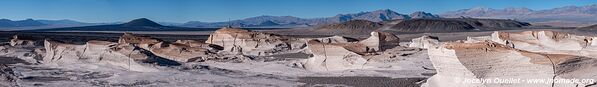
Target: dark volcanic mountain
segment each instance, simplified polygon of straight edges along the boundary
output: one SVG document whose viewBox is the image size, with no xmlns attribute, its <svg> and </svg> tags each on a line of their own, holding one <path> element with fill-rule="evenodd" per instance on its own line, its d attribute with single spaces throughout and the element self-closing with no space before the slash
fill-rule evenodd
<svg viewBox="0 0 597 87">
<path fill-rule="evenodd" d="M 163 26 L 157 23 L 145 18 L 139 18 L 141 19 L 136 19 L 126 23 L 121 24 L 107 25 L 87 26 L 81 27 L 77 27 L 57 28 L 47 29 L 29 30 L 32 31 L 157 31 L 176 30 L 183 30 L 188 29 L 190 28 L 179 27 L 167 26 Z"/>
<path fill-rule="evenodd" d="M 4 28 L 21 27 L 28 27 L 39 26 L 43 26 L 48 25 L 43 23 L 42 23 L 38 21 L 36 21 L 32 19 L 28 19 L 24 20 L 14 21 L 7 19 L 0 19 L 0 28 Z"/>
<path fill-rule="evenodd" d="M 352 20 L 365 20 L 377 22 L 400 19 L 411 19 L 410 15 L 401 14 L 388 9 L 383 10 L 379 10 L 367 12 L 363 12 L 351 14 L 339 14 L 335 16 L 331 17 L 323 18 L 313 18 L 307 19 L 290 16 L 261 16 L 243 19 L 241 20 L 235 20 L 228 22 L 215 22 L 211 23 L 195 21 L 191 21 L 184 24 L 181 26 L 190 27 L 212 27 L 210 28 L 218 27 L 222 27 L 230 25 L 236 27 L 272 27 L 271 23 L 262 24 L 270 21 L 279 25 L 273 25 L 275 26 L 298 27 L 306 27 L 316 25 L 332 24 L 346 22 Z M 412 13 L 419 18 L 437 18 L 437 15 L 435 15 L 423 12 Z"/>
<path fill-rule="evenodd" d="M 383 26 L 381 25 L 383 24 L 376 22 L 374 22 L 366 20 L 349 20 L 351 21 L 343 22 L 344 23 L 330 24 L 324 25 L 317 27 L 316 31 L 321 32 L 323 32 L 333 34 L 360 34 L 369 35 L 367 34 L 378 29 Z"/>
<path fill-rule="evenodd" d="M 370 21 L 366 20 L 352 20 L 345 22 L 336 24 L 332 24 L 324 25 L 317 28 L 320 29 L 325 29 L 338 30 L 342 29 L 349 30 L 373 30 L 378 28 L 382 26 L 382 24 L 380 23 Z"/>
<path fill-rule="evenodd" d="M 482 18 L 514 19 L 529 22 L 536 24 L 549 24 L 559 26 L 585 26 L 597 23 L 597 19 L 595 19 L 597 16 L 597 3 L 592 5 L 582 6 L 568 6 L 557 8 L 542 10 L 533 10 L 526 8 L 514 8 L 496 9 L 479 7 L 448 12 L 441 14 L 442 17 L 457 18 L 465 17 Z"/>
<path fill-rule="evenodd" d="M 433 19 L 414 19 L 412 20 L 407 20 L 397 24 L 392 27 L 391 28 L 401 32 L 421 32 L 440 31 L 464 31 L 476 29 L 473 26 L 466 22 L 458 20 L 438 19 L 437 20 Z"/>
<path fill-rule="evenodd" d="M 492 30 L 513 29 L 525 27 L 530 25 L 529 23 L 514 21 L 515 20 L 495 19 L 483 19 L 461 18 L 442 18 L 440 19 L 419 19 L 405 20 L 395 25 L 388 29 L 384 29 L 384 31 L 405 32 L 445 32 L 468 31 L 475 31 Z"/>
<path fill-rule="evenodd" d="M 163 26 L 146 18 L 141 18 L 139 19 L 135 19 L 129 22 L 122 24 L 122 26 L 135 27 L 161 27 Z"/>
</svg>

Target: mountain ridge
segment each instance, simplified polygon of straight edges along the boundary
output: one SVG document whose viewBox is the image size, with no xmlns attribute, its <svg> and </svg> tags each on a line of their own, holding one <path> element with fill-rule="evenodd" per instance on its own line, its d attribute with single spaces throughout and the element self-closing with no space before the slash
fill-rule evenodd
<svg viewBox="0 0 597 87">
<path fill-rule="evenodd" d="M 497 9 L 482 7 L 478 7 L 445 12 L 440 14 L 441 17 L 452 18 L 468 17 L 479 18 L 483 18 L 506 19 L 511 19 L 524 21 L 531 22 L 539 24 L 550 24 L 581 23 L 585 23 L 592 24 L 597 23 L 597 19 L 594 18 L 597 17 L 597 4 L 591 4 L 593 5 L 575 6 L 566 6 L 548 9 L 540 10 L 534 10 L 526 8 L 513 8 L 513 7 L 501 9 Z M 560 26 L 566 26 L 565 24 Z M 582 26 L 587 26 L 585 25 L 579 25 Z"/>
<path fill-rule="evenodd" d="M 35 26 L 43 26 L 48 25 L 43 23 L 42 23 L 38 21 L 32 20 L 34 19 L 19 20 L 15 21 L 7 19 L 0 19 L 0 27 L 7 28 L 18 27 Z"/>
<path fill-rule="evenodd" d="M 390 20 L 401 19 L 411 19 L 410 15 L 398 13 L 389 9 L 381 9 L 383 10 L 368 11 L 356 13 L 342 14 L 338 14 L 334 16 L 330 17 L 314 18 L 302 18 L 291 16 L 275 16 L 265 15 L 248 18 L 236 20 L 233 20 L 229 22 L 211 22 L 189 21 L 180 26 L 189 27 L 221 27 L 228 26 L 241 27 L 262 26 L 258 24 L 263 22 L 270 21 L 277 24 L 289 26 L 307 26 L 322 25 L 329 24 L 340 23 L 352 20 L 366 20 L 376 22 L 386 21 Z M 430 13 L 420 12 L 420 16 L 415 18 L 439 18 L 439 16 Z"/>
<path fill-rule="evenodd" d="M 182 27 L 168 26 L 164 26 L 148 19 L 146 18 L 138 18 L 125 23 L 115 24 L 102 25 L 88 26 L 73 27 L 55 28 L 46 29 L 28 30 L 25 31 L 154 31 L 173 30 L 179 29 L 183 30 L 190 29 L 188 28 Z"/>
<path fill-rule="evenodd" d="M 55 20 L 35 19 L 15 20 L 5 19 L 0 19 L 0 30 L 22 30 L 39 29 L 56 28 L 71 27 L 88 26 L 99 25 L 108 24 L 106 23 L 90 23 L 80 22 L 72 20 L 65 19 L 59 20 Z"/>
</svg>

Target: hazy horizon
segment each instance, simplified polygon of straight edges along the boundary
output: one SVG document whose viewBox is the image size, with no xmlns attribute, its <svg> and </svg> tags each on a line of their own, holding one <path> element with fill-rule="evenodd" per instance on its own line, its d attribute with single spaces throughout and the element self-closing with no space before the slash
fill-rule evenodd
<svg viewBox="0 0 597 87">
<path fill-rule="evenodd" d="M 330 0 L 323 1 L 313 0 L 294 1 L 286 0 L 261 0 L 257 1 L 235 0 L 200 1 L 192 0 L 53 0 L 49 1 L 45 0 L 7 0 L 0 4 L 0 9 L 6 14 L 0 14 L 0 19 L 22 20 L 27 19 L 59 20 L 64 19 L 93 23 L 124 22 L 134 19 L 141 18 L 146 18 L 161 22 L 169 22 L 182 23 L 190 21 L 213 22 L 221 22 L 230 19 L 235 20 L 264 15 L 277 16 L 291 16 L 303 18 L 313 18 L 330 17 L 339 14 L 355 13 L 385 9 L 389 9 L 404 14 L 409 14 L 416 11 L 422 11 L 437 14 L 445 12 L 476 7 L 483 7 L 499 9 L 512 7 L 523 8 L 527 8 L 535 10 L 542 10 L 566 6 L 581 6 L 595 4 L 597 1 L 581 0 L 577 1 L 541 0 L 529 0 L 519 1 L 515 0 L 465 1 L 467 2 L 442 0 L 443 1 L 425 0 L 410 1 L 396 0 L 366 1 L 356 0 L 340 0 L 342 1 Z"/>
</svg>

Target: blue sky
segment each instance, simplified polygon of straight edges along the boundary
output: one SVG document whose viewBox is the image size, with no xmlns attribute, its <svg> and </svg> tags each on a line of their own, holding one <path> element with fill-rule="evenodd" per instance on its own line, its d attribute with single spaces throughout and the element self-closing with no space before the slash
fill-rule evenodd
<svg viewBox="0 0 597 87">
<path fill-rule="evenodd" d="M 536 10 L 540 10 L 573 5 L 580 6 L 592 4 L 596 4 L 597 0 L 0 0 L 0 18 L 16 20 L 21 20 L 29 18 L 38 19 L 69 19 L 86 22 L 120 22 L 143 17 L 157 21 L 172 22 L 202 21 L 207 22 L 226 21 L 229 19 L 241 19 L 251 17 L 264 15 L 283 16 L 294 16 L 304 18 L 308 18 L 329 17 L 338 14 L 353 13 L 383 9 L 390 9 L 403 14 L 408 14 L 415 11 L 421 11 L 430 12 L 436 14 L 444 12 L 475 7 L 503 8 L 510 7 L 524 7 Z"/>
</svg>

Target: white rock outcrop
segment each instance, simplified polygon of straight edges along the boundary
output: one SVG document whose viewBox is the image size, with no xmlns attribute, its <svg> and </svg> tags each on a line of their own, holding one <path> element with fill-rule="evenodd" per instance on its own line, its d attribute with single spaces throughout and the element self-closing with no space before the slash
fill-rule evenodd
<svg viewBox="0 0 597 87">
<path fill-rule="evenodd" d="M 307 38 L 301 39 L 306 41 L 313 40 L 317 40 L 323 43 L 349 43 L 358 41 L 357 39 L 341 36 L 337 36 L 338 35 L 329 37 L 317 38 Z"/>
<path fill-rule="evenodd" d="M 276 54 L 279 53 L 294 52 L 301 51 L 306 46 L 304 41 L 298 39 L 274 34 L 257 32 L 246 30 L 233 28 L 229 28 L 225 27 L 225 28 L 220 29 L 211 34 L 207 41 L 205 43 L 213 44 L 218 45 L 223 47 L 222 51 L 232 53 L 234 54 L 253 55 L 259 56 Z"/>
<path fill-rule="evenodd" d="M 204 60 L 208 58 L 214 58 L 213 55 L 220 50 L 222 50 L 222 48 L 216 45 L 204 43 L 198 41 L 190 40 L 178 40 L 173 43 L 165 42 L 159 39 L 153 38 L 146 36 L 137 35 L 130 33 L 126 33 L 120 37 L 118 45 L 119 44 L 136 46 L 144 49 L 150 52 L 156 56 L 175 61 L 183 63 L 188 62 L 199 60 Z"/>
<path fill-rule="evenodd" d="M 41 44 L 41 43 L 36 41 L 29 37 L 23 37 L 16 35 L 14 35 L 12 39 L 10 41 L 10 45 L 16 47 L 31 47 L 40 46 Z"/>
<path fill-rule="evenodd" d="M 515 49 L 511 47 L 490 41 L 483 41 L 485 42 L 470 43 L 450 42 L 434 47 L 428 48 L 428 53 L 431 61 L 437 72 L 437 74 L 428 79 L 427 82 L 422 86 L 431 87 L 501 87 L 505 86 L 514 87 L 564 87 L 585 86 L 593 84 L 596 82 L 580 83 L 559 83 L 555 82 L 533 83 L 525 82 L 534 79 L 552 80 L 555 79 L 597 79 L 597 73 L 591 72 L 597 69 L 594 64 L 597 64 L 597 59 L 571 55 L 559 54 L 549 54 L 532 52 Z M 474 80 L 491 80 L 491 82 L 483 83 L 471 81 Z M 501 80 L 494 80 L 496 79 L 502 79 L 502 81 L 507 81 L 503 79 L 516 79 L 514 80 L 506 80 L 509 81 L 516 81 L 514 82 L 498 82 Z"/>
<path fill-rule="evenodd" d="M 582 36 L 565 33 L 550 31 L 526 31 L 522 32 L 515 32 L 511 33 L 505 32 L 494 32 L 489 40 L 512 47 L 517 49 L 529 51 L 534 52 L 541 52 L 555 54 L 565 54 L 582 56 L 593 57 L 597 56 L 597 43 L 594 42 L 595 37 Z"/>
<path fill-rule="evenodd" d="M 62 64 L 87 63 L 105 64 L 117 66 L 121 67 L 128 70 L 144 72 L 150 72 L 157 71 L 156 69 L 140 65 L 133 59 L 140 59 L 147 58 L 147 55 L 142 54 L 141 52 L 136 49 L 131 49 L 130 46 L 122 46 L 125 44 L 119 44 L 111 42 L 103 41 L 90 41 L 83 45 L 69 44 L 57 41 L 49 40 L 45 40 L 44 43 L 46 52 L 44 58 L 42 59 L 43 63 Z"/>
<path fill-rule="evenodd" d="M 160 42 L 151 47 L 149 51 L 154 54 L 161 57 L 172 60 L 180 62 L 191 62 L 197 60 L 203 60 L 207 59 L 207 57 L 215 53 L 210 52 L 208 49 L 202 48 L 199 46 L 191 46 L 186 44 L 174 43 L 168 44 L 170 43 Z"/>
<path fill-rule="evenodd" d="M 302 64 L 305 69 L 309 71 L 314 71 L 318 72 L 323 71 L 337 71 L 353 69 L 363 69 L 374 68 L 374 66 L 365 65 L 369 60 L 363 56 L 375 55 L 379 52 L 382 52 L 387 49 L 393 48 L 399 46 L 399 38 L 392 34 L 383 32 L 372 32 L 370 37 L 364 40 L 359 41 L 355 42 L 337 43 L 331 42 L 323 42 L 316 39 L 311 40 L 307 42 L 307 53 L 313 54 L 314 56 L 308 59 L 304 60 Z M 333 40 L 328 40 L 324 39 L 324 41 L 331 41 Z"/>
<path fill-rule="evenodd" d="M 147 50 L 149 50 L 150 47 L 158 43 L 162 42 L 161 40 L 147 36 L 136 35 L 131 33 L 124 33 L 123 36 L 120 37 L 118 41 L 119 44 L 129 44 L 137 46 Z"/>
<path fill-rule="evenodd" d="M 15 47 L 8 44 L 0 44 L 0 57 L 5 58 L 17 58 L 22 60 L 27 63 L 32 64 L 38 63 L 38 61 L 37 59 L 41 58 L 44 56 L 36 52 L 32 49 L 27 49 L 20 46 Z M 14 61 L 16 61 L 15 59 Z"/>
<path fill-rule="evenodd" d="M 184 44 L 187 45 L 191 47 L 195 47 L 204 48 L 209 50 L 213 52 L 216 52 L 224 49 L 220 46 L 214 44 L 210 44 L 195 40 L 178 40 L 175 42 L 174 43 Z"/>
<path fill-rule="evenodd" d="M 395 35 L 390 33 L 373 31 L 372 33 L 371 31 L 371 35 L 369 38 L 360 41 L 357 43 L 365 45 L 367 47 L 367 51 L 371 52 L 382 51 L 386 49 L 395 48 L 393 47 L 399 46 L 400 39 Z"/>
<path fill-rule="evenodd" d="M 435 46 L 439 45 L 439 41 L 438 37 L 432 36 L 426 36 L 426 35 L 421 37 L 413 39 L 412 39 L 411 43 L 407 46 L 409 47 L 424 48 L 426 49 L 430 47 L 431 46 Z"/>
<path fill-rule="evenodd" d="M 314 56 L 304 61 L 303 64 L 306 70 L 311 71 L 335 71 L 351 69 L 361 69 L 365 66 L 362 66 L 368 61 L 365 59 L 360 55 L 347 49 L 351 47 L 350 44 L 330 44 L 322 43 L 316 40 L 312 40 L 307 42 L 309 51 L 314 54 Z"/>
</svg>

